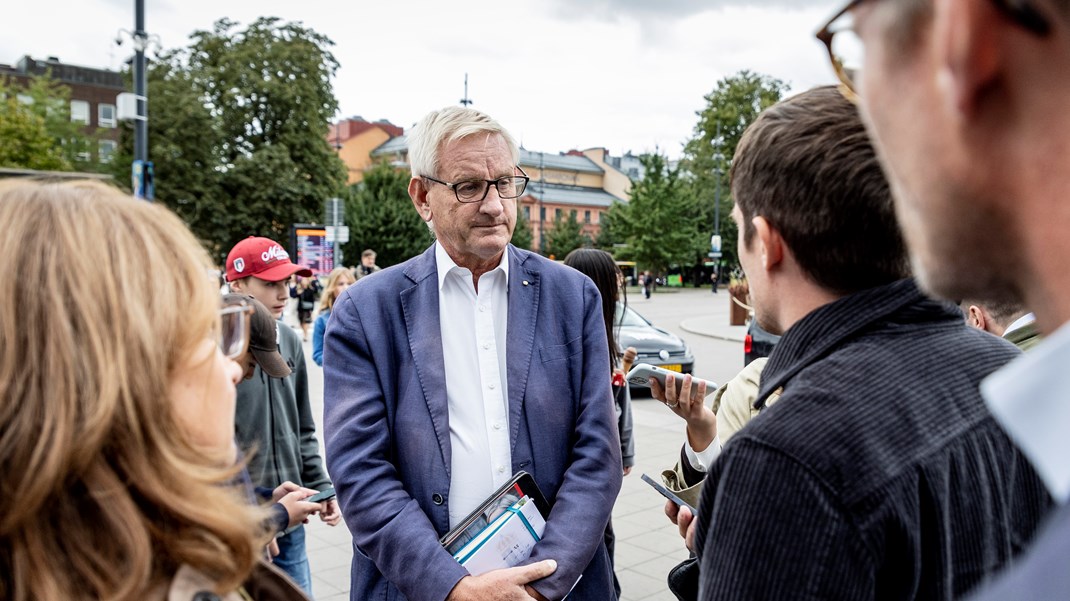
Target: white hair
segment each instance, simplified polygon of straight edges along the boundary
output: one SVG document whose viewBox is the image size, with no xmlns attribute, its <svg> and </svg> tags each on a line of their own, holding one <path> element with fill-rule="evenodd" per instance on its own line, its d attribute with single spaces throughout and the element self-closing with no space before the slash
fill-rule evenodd
<svg viewBox="0 0 1070 601">
<path fill-rule="evenodd" d="M 439 151 L 442 145 L 480 133 L 500 134 L 505 141 L 510 151 L 513 163 L 518 165 L 519 157 L 519 148 L 513 136 L 498 122 L 482 112 L 471 108 L 451 106 L 429 113 L 408 134 L 408 157 L 413 177 L 430 176 L 435 178 L 439 164 Z"/>
</svg>

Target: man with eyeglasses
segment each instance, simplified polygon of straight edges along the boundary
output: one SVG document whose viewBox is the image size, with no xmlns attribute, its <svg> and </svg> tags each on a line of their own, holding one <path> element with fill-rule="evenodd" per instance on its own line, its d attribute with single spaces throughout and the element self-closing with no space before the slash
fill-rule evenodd
<svg viewBox="0 0 1070 601">
<path fill-rule="evenodd" d="M 1070 245 L 1070 99 L 1070 0 L 855 0 L 821 31 L 846 90 L 856 96 L 894 186 L 897 212 L 923 287 L 947 299 L 971 298 L 993 302 L 1018 302 L 1034 310 L 1040 330 L 1049 337 L 1020 359 L 986 380 L 982 387 L 988 406 L 1032 461 L 1060 507 L 1019 565 L 983 599 L 1062 599 L 1070 595 L 1070 505 L 1070 370 L 1070 271 L 1066 266 Z M 857 38 L 859 72 L 842 68 L 842 36 Z"/>
<path fill-rule="evenodd" d="M 604 600 L 614 598 L 611 568 L 603 536 L 622 478 L 620 449 L 609 379 L 604 376 L 609 359 L 599 294 L 591 280 L 576 271 L 509 244 L 528 178 L 517 164 L 519 151 L 513 137 L 491 117 L 469 108 L 452 107 L 430 113 L 409 133 L 410 195 L 417 210 L 437 239 L 422 255 L 356 283 L 336 301 L 325 337 L 325 427 L 328 464 L 354 542 L 351 599 L 433 600 L 536 599 Z M 530 473 L 553 506 L 544 532 L 525 565 L 471 576 L 438 541 L 519 470 Z"/>
</svg>

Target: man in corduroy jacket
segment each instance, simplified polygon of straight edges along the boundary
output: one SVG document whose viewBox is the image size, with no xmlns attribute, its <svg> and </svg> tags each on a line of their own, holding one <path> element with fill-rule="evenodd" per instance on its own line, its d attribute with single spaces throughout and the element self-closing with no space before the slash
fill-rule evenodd
<svg viewBox="0 0 1070 601">
<path fill-rule="evenodd" d="M 948 600 L 959 598 L 1015 557 L 1029 541 L 1051 502 L 1038 477 L 988 412 L 977 388 L 983 378 L 1019 354 L 1012 344 L 966 326 L 957 307 L 926 298 L 909 278 L 905 247 L 896 224 L 890 191 L 855 108 L 832 86 L 808 91 L 770 108 L 748 129 L 737 150 L 732 170 L 733 218 L 739 226 L 739 252 L 762 328 L 782 336 L 761 376 L 757 408 L 776 390 L 782 396 L 732 437 L 709 468 L 692 534 L 699 567 L 699 599 L 905 599 Z M 671 511 L 684 530 L 692 520 L 687 510 Z M 670 385 L 667 402 L 678 402 Z"/>
</svg>

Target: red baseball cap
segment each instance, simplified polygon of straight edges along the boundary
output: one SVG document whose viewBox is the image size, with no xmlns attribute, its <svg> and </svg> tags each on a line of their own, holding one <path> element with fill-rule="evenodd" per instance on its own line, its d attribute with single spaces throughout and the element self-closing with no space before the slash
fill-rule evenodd
<svg viewBox="0 0 1070 601">
<path fill-rule="evenodd" d="M 295 274 L 307 277 L 314 275 L 311 270 L 295 264 L 291 261 L 288 253 L 281 245 L 267 238 L 251 236 L 234 246 L 228 255 L 226 263 L 226 281 L 231 282 L 249 276 L 253 276 L 266 281 L 273 282 L 286 279 Z"/>
</svg>

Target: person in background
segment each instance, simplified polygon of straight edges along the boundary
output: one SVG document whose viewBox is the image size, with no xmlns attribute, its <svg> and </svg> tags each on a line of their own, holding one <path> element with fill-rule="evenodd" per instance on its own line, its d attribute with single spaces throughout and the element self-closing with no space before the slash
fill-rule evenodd
<svg viewBox="0 0 1070 601">
<path fill-rule="evenodd" d="M 333 269 L 328 277 L 325 289 L 320 303 L 319 312 L 314 324 L 312 346 L 312 356 L 315 363 L 323 367 L 323 340 L 328 320 L 332 309 L 338 297 L 351 285 L 355 282 L 352 271 L 343 267 Z"/>
<path fill-rule="evenodd" d="M 264 305 L 251 296 L 231 293 L 222 296 L 224 311 L 242 311 L 248 314 L 248 340 L 245 351 L 234 359 L 243 369 L 243 380 L 250 380 L 254 375 L 255 368 L 259 367 L 272 378 L 286 378 L 292 371 L 279 352 L 277 341 L 277 322 Z M 276 534 L 282 534 L 288 529 L 307 522 L 309 516 L 327 510 L 325 503 L 304 502 L 307 497 L 317 494 L 316 490 L 304 488 L 290 481 L 284 482 L 274 489 L 253 486 L 247 470 L 242 469 L 242 480 L 260 501 L 271 501 L 271 524 Z M 273 538 L 270 546 L 273 556 L 278 555 L 278 546 Z"/>
<path fill-rule="evenodd" d="M 366 276 L 381 270 L 381 268 L 375 264 L 376 252 L 370 249 L 367 249 L 362 252 L 361 259 L 361 263 L 354 270 L 354 277 L 357 281 Z"/>
<path fill-rule="evenodd" d="M 278 347 L 293 373 L 283 378 L 273 378 L 260 367 L 255 368 L 252 378 L 239 383 L 234 431 L 243 452 L 255 448 L 257 452 L 249 457 L 248 469 L 254 485 L 274 490 L 287 480 L 311 489 L 324 490 L 332 485 L 321 460 L 309 396 L 306 360 L 301 340 L 291 327 L 279 322 L 290 294 L 286 282 L 294 275 L 310 277 L 311 271 L 291 262 L 287 251 L 270 239 L 250 236 L 231 249 L 226 261 L 226 275 L 232 291 L 253 296 L 267 307 L 276 321 Z M 311 574 L 306 551 L 304 526 L 298 525 L 276 540 L 281 551 L 274 563 L 289 575 L 311 596 Z M 335 500 L 326 501 L 327 510 L 320 513 L 320 519 L 332 526 L 340 522 L 341 516 Z"/>
<path fill-rule="evenodd" d="M 564 264 L 577 270 L 591 279 L 600 293 L 603 318 L 609 345 L 610 366 L 609 375 L 613 384 L 615 406 L 618 430 L 620 436 L 623 471 L 624 477 L 630 474 L 635 456 L 629 387 L 624 377 L 637 355 L 636 350 L 632 346 L 622 351 L 617 338 L 615 325 L 620 305 L 627 306 L 625 293 L 622 287 L 623 277 L 612 256 L 605 251 L 589 248 L 580 248 L 572 251 L 565 257 Z M 605 541 L 610 560 L 614 559 L 615 536 L 611 519 L 606 528 Z M 619 582 L 614 574 L 614 591 L 619 596 L 621 591 Z"/>
<path fill-rule="evenodd" d="M 0 258 L 12 281 L 0 290 L 0 486 L 6 493 L 0 496 L 0 598 L 15 601 L 55 601 L 113 599 L 297 600 L 306 598 L 287 578 L 259 561 L 272 533 L 265 528 L 267 511 L 250 504 L 236 481 L 234 433 L 235 389 L 242 370 L 232 359 L 244 352 L 248 313 L 222 309 L 210 258 L 183 222 L 163 206 L 137 200 L 99 182 L 42 183 L 24 180 L 0 181 Z"/>
<path fill-rule="evenodd" d="M 298 321 L 302 331 L 302 337 L 304 341 L 308 341 L 308 331 L 309 325 L 312 321 L 312 315 L 315 308 L 315 304 L 319 290 L 318 281 L 314 277 L 307 277 L 297 276 L 295 285 L 291 291 L 291 296 L 297 299 L 297 305 Z"/>
<path fill-rule="evenodd" d="M 1036 327 L 1034 315 L 1017 302 L 988 302 L 973 300 L 966 300 L 959 303 L 968 324 L 974 327 L 1010 341 L 1023 351 L 1030 350 L 1042 341 L 1042 337 Z"/>
</svg>

